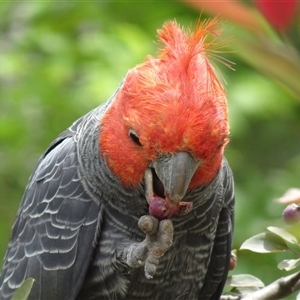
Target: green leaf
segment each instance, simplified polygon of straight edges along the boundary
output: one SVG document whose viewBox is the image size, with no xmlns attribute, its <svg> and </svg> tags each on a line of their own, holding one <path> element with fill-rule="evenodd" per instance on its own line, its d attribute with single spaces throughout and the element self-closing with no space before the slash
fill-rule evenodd
<svg viewBox="0 0 300 300">
<path fill-rule="evenodd" d="M 282 261 L 278 264 L 278 268 L 281 270 L 284 270 L 289 271 L 293 269 L 294 269 L 300 265 L 300 259 L 286 259 Z"/>
<path fill-rule="evenodd" d="M 27 278 L 22 284 L 16 291 L 13 296 L 12 300 L 26 300 L 28 297 L 32 288 L 33 284 L 35 280 L 32 278 Z"/>
<path fill-rule="evenodd" d="M 240 275 L 236 275 L 228 276 L 226 283 L 226 285 L 237 288 L 251 288 L 255 287 L 256 288 L 260 288 L 264 287 L 264 283 L 258 278 L 248 274 L 238 274 Z"/>
<path fill-rule="evenodd" d="M 237 295 L 241 295 L 250 294 L 255 292 L 261 288 L 251 287 L 239 287 L 241 288 L 236 287 L 238 288 L 231 288 L 228 293 L 224 293 L 227 295 L 231 295 L 236 297 Z M 237 298 L 232 298 L 235 299 Z"/>
<path fill-rule="evenodd" d="M 297 240 L 299 245 L 300 237 L 300 223 L 296 223 L 296 224 L 291 225 L 293 226 L 288 226 L 286 229 L 289 233 L 293 235 Z"/>
<path fill-rule="evenodd" d="M 264 41 L 258 42 L 255 40 L 249 40 L 246 36 L 239 35 L 239 38 L 231 40 L 231 47 L 235 50 L 237 54 L 254 67 L 260 71 L 278 80 L 291 90 L 298 98 L 300 94 L 300 87 L 299 83 L 300 73 L 300 59 L 298 53 L 293 49 L 285 44 L 282 45 L 265 39 Z"/>
<path fill-rule="evenodd" d="M 265 232 L 267 233 L 261 233 L 257 235 L 253 236 L 248 239 L 241 245 L 240 250 L 248 250 L 259 253 L 267 253 L 280 252 L 288 250 L 286 243 L 283 239 L 278 236 L 271 233 Z"/>
<path fill-rule="evenodd" d="M 268 228 L 267 226 L 267 230 L 271 232 L 284 240 L 289 243 L 294 244 L 298 244 L 297 238 L 295 236 L 283 229 L 278 227 L 269 226 Z"/>
</svg>

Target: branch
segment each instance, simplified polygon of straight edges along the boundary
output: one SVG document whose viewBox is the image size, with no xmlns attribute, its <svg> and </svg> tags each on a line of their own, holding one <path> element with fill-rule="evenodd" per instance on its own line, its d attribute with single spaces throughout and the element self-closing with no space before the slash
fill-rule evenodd
<svg viewBox="0 0 300 300">
<path fill-rule="evenodd" d="M 300 271 L 291 275 L 284 277 L 282 277 L 261 289 L 249 294 L 241 295 L 237 296 L 223 295 L 219 300 L 276 300 L 284 298 L 289 296 L 296 291 L 300 290 Z"/>
<path fill-rule="evenodd" d="M 241 300 L 272 300 L 281 299 L 290 295 L 296 291 L 300 289 L 300 272 L 298 272 L 291 275 L 284 277 L 282 277 L 263 288 L 255 292 L 241 297 Z"/>
<path fill-rule="evenodd" d="M 241 296 L 226 295 L 222 295 L 220 299 L 221 300 L 240 300 L 241 298 Z"/>
</svg>

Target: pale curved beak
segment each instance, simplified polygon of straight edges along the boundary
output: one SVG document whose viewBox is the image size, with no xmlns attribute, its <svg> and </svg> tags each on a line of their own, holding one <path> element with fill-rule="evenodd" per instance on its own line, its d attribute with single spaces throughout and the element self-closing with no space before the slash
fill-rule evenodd
<svg viewBox="0 0 300 300">
<path fill-rule="evenodd" d="M 172 154 L 164 155 L 158 158 L 152 164 L 155 171 L 159 179 L 162 183 L 164 187 L 166 197 L 173 202 L 177 203 L 181 201 L 185 195 L 194 174 L 199 165 L 200 165 L 200 161 L 198 161 L 188 152 L 182 151 Z"/>
</svg>

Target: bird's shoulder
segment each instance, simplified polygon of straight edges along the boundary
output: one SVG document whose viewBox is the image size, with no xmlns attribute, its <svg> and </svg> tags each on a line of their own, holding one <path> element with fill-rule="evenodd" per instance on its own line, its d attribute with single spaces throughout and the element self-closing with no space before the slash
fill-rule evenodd
<svg viewBox="0 0 300 300">
<path fill-rule="evenodd" d="M 24 279 L 32 276 L 36 281 L 32 291 L 33 299 L 47 299 L 44 294 L 48 292 L 52 295 L 57 295 L 60 299 L 64 299 L 62 295 L 69 291 L 71 296 L 72 292 L 74 281 L 83 281 L 93 249 L 99 227 L 99 222 L 101 211 L 100 203 L 96 203 L 87 192 L 82 182 L 78 168 L 76 133 L 84 120 L 80 119 L 56 138 L 41 157 L 34 172 L 30 178 L 20 205 L 13 228 L 11 237 L 4 261 L 3 269 L 0 282 L 0 294 L 3 299 L 9 298 L 13 290 L 19 287 Z M 50 292 L 43 281 L 46 277 L 50 283 L 53 279 L 56 283 L 51 287 L 52 291 Z M 71 278 L 68 284 L 64 278 Z"/>
</svg>

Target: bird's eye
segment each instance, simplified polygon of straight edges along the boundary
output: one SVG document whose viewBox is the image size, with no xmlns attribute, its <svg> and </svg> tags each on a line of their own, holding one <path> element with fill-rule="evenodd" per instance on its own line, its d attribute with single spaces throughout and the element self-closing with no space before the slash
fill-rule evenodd
<svg viewBox="0 0 300 300">
<path fill-rule="evenodd" d="M 132 129 L 129 129 L 129 133 L 128 131 L 129 136 L 133 142 L 137 145 L 141 147 L 142 145 L 139 139 L 139 137 L 137 133 Z"/>
</svg>

